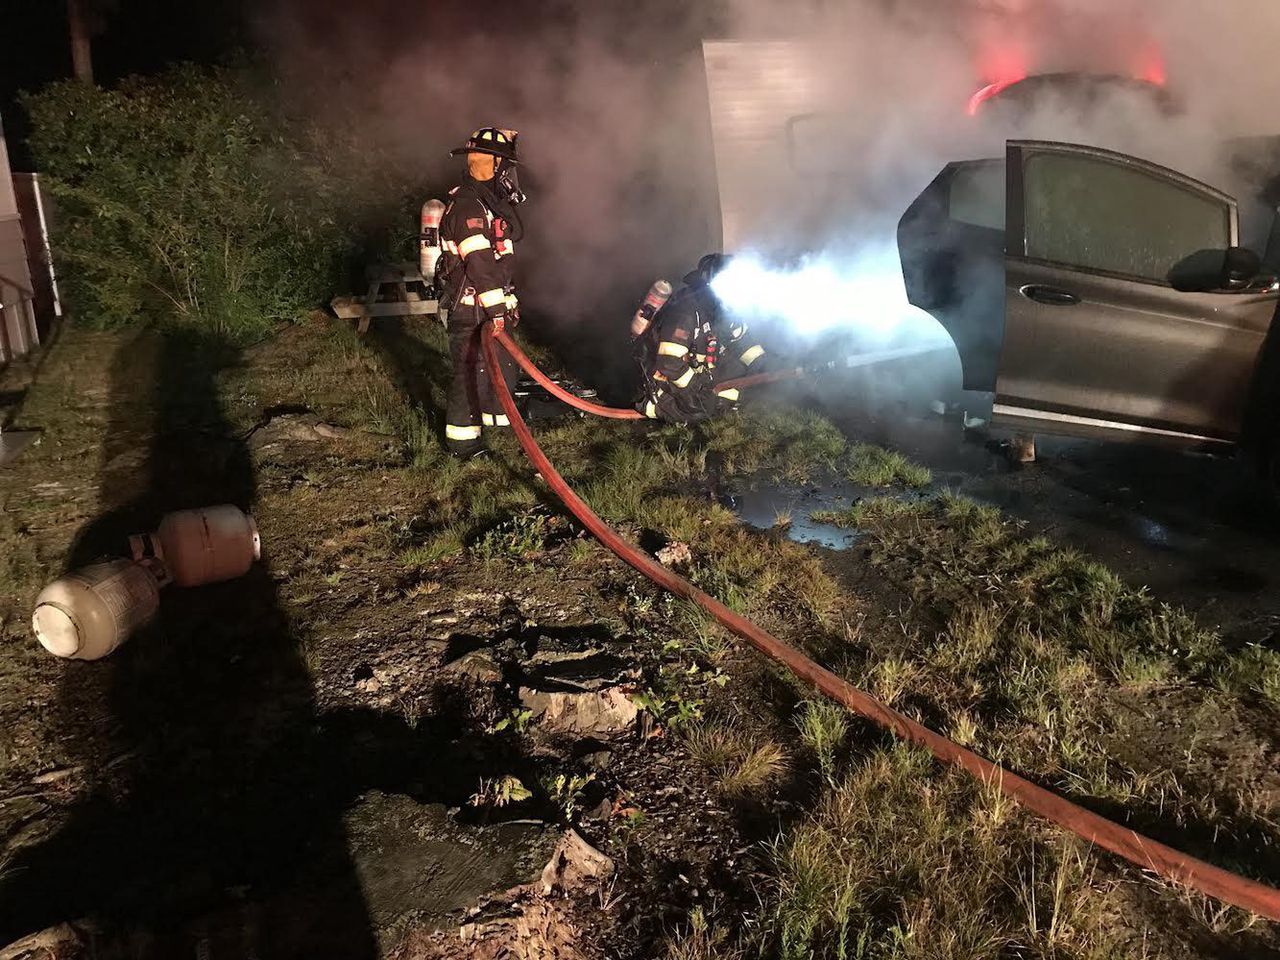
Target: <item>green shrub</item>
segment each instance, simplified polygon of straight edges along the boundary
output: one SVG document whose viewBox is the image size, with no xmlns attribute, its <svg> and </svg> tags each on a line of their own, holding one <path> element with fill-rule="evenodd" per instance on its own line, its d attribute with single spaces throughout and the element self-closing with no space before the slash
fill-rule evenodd
<svg viewBox="0 0 1280 960">
<path fill-rule="evenodd" d="M 80 318 L 101 327 L 155 321 L 194 325 L 235 340 L 252 340 L 278 321 L 292 319 L 336 293 L 358 243 L 354 229 L 373 191 L 370 164 L 346 163 L 318 131 L 286 117 L 278 107 L 273 88 L 252 70 L 177 67 L 155 78 L 129 78 L 110 91 L 68 80 L 24 98 L 34 126 L 30 144 L 57 204 L 57 221 L 52 240 L 68 298 Z"/>
</svg>

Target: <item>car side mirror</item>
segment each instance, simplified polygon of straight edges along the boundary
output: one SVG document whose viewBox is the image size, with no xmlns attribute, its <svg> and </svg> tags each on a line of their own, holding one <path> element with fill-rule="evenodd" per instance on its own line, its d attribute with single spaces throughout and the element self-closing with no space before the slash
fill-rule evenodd
<svg viewBox="0 0 1280 960">
<path fill-rule="evenodd" d="M 1246 248 L 1232 247 L 1224 251 L 1223 266 L 1219 279 L 1218 288 L 1224 290 L 1238 290 L 1247 288 L 1257 279 L 1262 271 L 1262 260 L 1258 254 Z"/>
<path fill-rule="evenodd" d="M 1175 264 L 1169 273 L 1168 280 L 1175 289 L 1181 292 L 1229 292 L 1255 289 L 1275 283 L 1275 278 L 1265 273 L 1261 257 L 1252 250 L 1239 247 L 1225 249 L 1205 249 L 1192 254 Z"/>
</svg>

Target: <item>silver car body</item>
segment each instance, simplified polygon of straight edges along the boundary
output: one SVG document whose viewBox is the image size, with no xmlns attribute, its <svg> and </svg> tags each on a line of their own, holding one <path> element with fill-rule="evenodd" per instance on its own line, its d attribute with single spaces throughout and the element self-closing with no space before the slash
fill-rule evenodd
<svg viewBox="0 0 1280 960">
<path fill-rule="evenodd" d="M 957 343 L 968 389 L 994 391 L 993 424 L 1039 432 L 1120 440 L 1142 440 L 1212 448 L 1240 442 L 1258 389 L 1257 370 L 1280 300 L 1280 292 L 1269 276 L 1245 290 L 1176 290 L 1169 275 L 1192 256 L 1237 246 L 1239 239 L 1238 204 L 1223 192 L 1154 163 L 1093 147 L 1034 141 L 1011 141 L 1005 159 L 951 164 L 906 212 L 898 232 L 909 297 L 939 320 Z"/>
</svg>

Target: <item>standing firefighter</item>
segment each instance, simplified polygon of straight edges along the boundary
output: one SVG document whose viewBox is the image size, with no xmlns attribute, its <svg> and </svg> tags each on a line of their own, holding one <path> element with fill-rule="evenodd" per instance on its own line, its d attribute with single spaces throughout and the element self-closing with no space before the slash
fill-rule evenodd
<svg viewBox="0 0 1280 960">
<path fill-rule="evenodd" d="M 696 269 L 684 278 L 685 286 L 660 309 L 647 329 L 640 333 L 641 361 L 645 378 L 645 397 L 636 407 L 647 417 L 664 421 L 691 423 L 705 420 L 731 407 L 738 399 L 737 389 L 716 394 L 715 385 L 745 376 L 764 354 L 764 349 L 753 340 L 744 324 L 729 325 L 723 316 L 722 305 L 709 284 L 730 260 L 726 255 L 715 253 L 703 256 Z"/>
<path fill-rule="evenodd" d="M 446 309 L 453 377 L 447 400 L 446 421 L 446 446 L 455 456 L 470 457 L 482 452 L 481 428 L 510 426 L 490 382 L 480 343 L 480 330 L 487 321 L 501 328 L 514 326 L 518 319 L 518 305 L 514 290 L 514 243 L 522 236 L 522 225 L 513 207 L 525 199 L 517 180 L 516 132 L 489 127 L 476 131 L 463 146 L 452 151 L 452 155 L 466 154 L 467 178 L 452 192 L 441 223 L 441 307 Z M 502 373 L 508 384 L 512 382 L 514 363 L 504 356 Z"/>
</svg>

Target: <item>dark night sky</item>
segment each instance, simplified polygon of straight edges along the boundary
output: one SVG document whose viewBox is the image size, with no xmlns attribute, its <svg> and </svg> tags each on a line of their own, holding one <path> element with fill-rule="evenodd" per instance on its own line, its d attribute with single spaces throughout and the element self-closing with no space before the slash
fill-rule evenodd
<svg viewBox="0 0 1280 960">
<path fill-rule="evenodd" d="M 99 31 L 92 41 L 96 81 L 107 84 L 130 73 L 151 73 L 170 62 L 188 60 L 208 63 L 248 45 L 250 34 L 243 15 L 249 0 L 203 0 L 197 4 L 168 0 L 97 0 Z M 26 122 L 15 100 L 20 90 L 34 90 L 52 81 L 69 77 L 72 70 L 65 0 L 20 0 L 5 4 L 0 20 L 0 31 L 6 39 L 4 54 L 0 59 L 0 111 L 15 168 L 27 167 L 28 159 L 22 144 Z"/>
<path fill-rule="evenodd" d="M 252 54 L 271 47 L 272 13 L 289 10 L 294 28 L 309 31 L 318 48 L 352 45 L 390 57 L 399 47 L 419 43 L 424 35 L 447 36 L 481 31 L 490 36 L 525 36 L 530 29 L 567 30 L 586 13 L 609 19 L 618 48 L 626 48 L 629 36 L 653 37 L 655 23 L 668 24 L 672 46 L 680 45 L 678 22 L 686 26 L 707 11 L 721 7 L 721 0 L 653 0 L 645 5 L 594 0 L 490 0 L 480 8 L 473 3 L 432 0 L 362 0 L 356 15 L 349 0 L 202 0 L 192 3 L 175 0 L 82 0 L 97 12 L 98 28 L 92 42 L 95 82 L 106 86 L 127 75 L 152 73 L 175 61 L 215 62 L 242 52 Z M 0 62 L 0 112 L 15 169 L 25 169 L 29 162 L 23 143 L 27 126 L 16 96 L 72 74 L 66 0 L 8 0 L 0 6 L 0 32 L 7 40 Z"/>
</svg>

